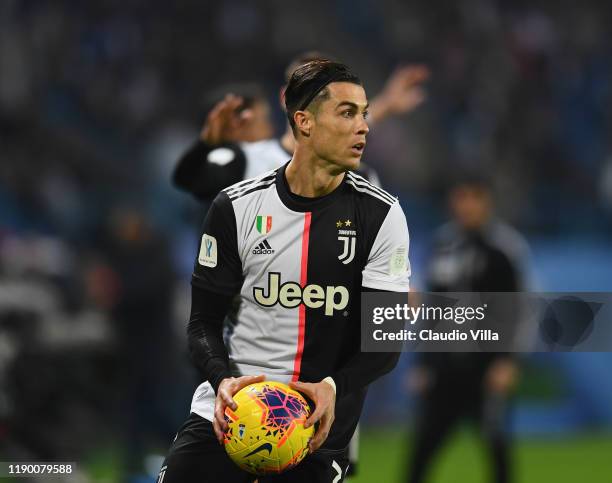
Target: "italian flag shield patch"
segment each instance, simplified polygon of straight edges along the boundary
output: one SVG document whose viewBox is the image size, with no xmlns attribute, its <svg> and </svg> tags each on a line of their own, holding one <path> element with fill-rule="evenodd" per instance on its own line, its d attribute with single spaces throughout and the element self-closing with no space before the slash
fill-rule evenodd
<svg viewBox="0 0 612 483">
<path fill-rule="evenodd" d="M 272 227 L 272 216 L 266 216 L 258 215 L 256 218 L 256 227 L 257 231 L 261 234 L 266 234 L 271 231 Z"/>
</svg>

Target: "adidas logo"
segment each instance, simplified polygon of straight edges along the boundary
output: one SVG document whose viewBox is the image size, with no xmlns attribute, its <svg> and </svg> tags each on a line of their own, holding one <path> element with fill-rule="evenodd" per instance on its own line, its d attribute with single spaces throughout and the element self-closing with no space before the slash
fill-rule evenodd
<svg viewBox="0 0 612 483">
<path fill-rule="evenodd" d="M 264 239 L 257 247 L 252 250 L 253 255 L 262 255 L 273 254 L 274 250 L 268 242 L 268 241 Z"/>
</svg>

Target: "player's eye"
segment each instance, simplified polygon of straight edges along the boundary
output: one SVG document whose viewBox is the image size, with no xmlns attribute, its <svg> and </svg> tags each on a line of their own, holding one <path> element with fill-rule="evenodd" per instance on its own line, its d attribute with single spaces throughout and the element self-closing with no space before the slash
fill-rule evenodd
<svg viewBox="0 0 612 483">
<path fill-rule="evenodd" d="M 368 112 L 370 111 L 364 111 L 363 114 L 364 119 L 368 119 L 370 113 Z"/>
<path fill-rule="evenodd" d="M 354 116 L 354 111 L 349 109 L 347 110 L 342 111 L 341 115 L 346 118 L 350 118 Z"/>
</svg>

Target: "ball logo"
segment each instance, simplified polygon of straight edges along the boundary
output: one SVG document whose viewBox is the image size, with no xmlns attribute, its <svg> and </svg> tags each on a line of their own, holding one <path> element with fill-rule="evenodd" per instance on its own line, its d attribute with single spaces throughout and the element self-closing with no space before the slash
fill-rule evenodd
<svg viewBox="0 0 612 483">
<path fill-rule="evenodd" d="M 268 455 L 270 455 L 273 449 L 272 444 L 268 443 L 263 443 L 245 456 L 245 458 L 246 458 L 260 452 L 261 451 L 268 451 Z"/>
<path fill-rule="evenodd" d="M 303 303 L 306 307 L 315 309 L 324 307 L 324 312 L 326 316 L 333 316 L 335 311 L 340 311 L 347 307 L 349 300 L 349 292 L 347 288 L 343 286 L 328 286 L 324 287 L 314 284 L 309 284 L 302 288 L 300 285 L 294 282 L 286 282 L 281 284 L 281 274 L 277 272 L 270 272 L 268 275 L 268 291 L 266 295 L 264 288 L 258 287 L 253 287 L 253 294 L 256 302 L 265 307 L 271 307 L 278 304 L 286 308 L 294 308 Z"/>
</svg>

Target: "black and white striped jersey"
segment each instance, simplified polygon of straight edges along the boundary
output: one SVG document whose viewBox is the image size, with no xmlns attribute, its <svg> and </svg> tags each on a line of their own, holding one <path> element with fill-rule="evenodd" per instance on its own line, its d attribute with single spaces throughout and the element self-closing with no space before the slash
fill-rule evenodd
<svg viewBox="0 0 612 483">
<path fill-rule="evenodd" d="M 206 290 L 227 295 L 239 294 L 240 305 L 226 341 L 232 374 L 237 375 L 265 374 L 269 380 L 317 382 L 330 375 L 337 386 L 336 420 L 325 446 L 340 448 L 347 444 L 358 420 L 367 385 L 392 367 L 397 355 L 360 353 L 360 296 L 362 288 L 401 292 L 408 292 L 410 271 L 408 258 L 409 238 L 405 216 L 397 199 L 354 173 L 347 172 L 341 184 L 330 194 L 317 198 L 306 198 L 291 194 L 285 176 L 285 166 L 257 177 L 238 183 L 222 191 L 216 198 L 207 215 L 192 280 L 193 284 Z M 210 383 L 205 382 L 197 388 L 192 401 L 192 411 L 212 421 L 215 395 Z M 394 362 L 389 367 L 389 356 Z"/>
</svg>

